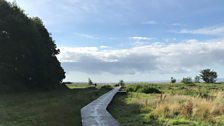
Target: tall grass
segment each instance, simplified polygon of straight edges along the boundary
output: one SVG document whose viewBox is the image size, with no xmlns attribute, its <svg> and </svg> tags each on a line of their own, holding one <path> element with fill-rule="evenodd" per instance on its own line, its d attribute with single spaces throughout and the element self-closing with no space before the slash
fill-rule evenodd
<svg viewBox="0 0 224 126">
<path fill-rule="evenodd" d="M 195 96 L 177 95 L 169 95 L 171 94 L 166 95 L 160 94 L 162 95 L 154 94 L 155 95 L 154 99 L 149 99 L 142 97 L 144 98 L 138 98 L 134 100 L 135 105 L 136 103 L 141 104 L 145 111 L 147 111 L 153 115 L 153 117 L 162 118 L 183 118 L 191 120 L 195 120 L 206 121 L 212 123 L 216 123 L 217 121 L 217 117 L 224 115 L 224 94 L 223 92 L 220 92 L 213 94 L 214 98 L 213 99 L 209 99 L 198 96 L 193 97 Z M 151 101 L 151 102 L 148 101 L 152 100 Z"/>
<path fill-rule="evenodd" d="M 114 116 L 118 115 L 120 116 L 116 118 L 120 118 L 121 124 L 125 126 L 125 123 L 121 123 L 128 120 L 134 124 L 137 125 L 152 125 L 149 123 L 155 122 L 155 121 L 162 125 L 187 125 L 206 126 L 211 125 L 220 126 L 224 125 L 224 95 L 223 88 L 224 90 L 224 85 L 220 84 L 197 84 L 193 85 L 177 84 L 165 84 L 161 85 L 157 84 L 146 84 L 140 85 L 132 85 L 125 87 L 129 94 L 125 97 L 123 97 L 123 104 L 126 103 L 126 106 L 134 106 L 137 108 L 131 108 L 136 110 L 136 112 L 132 114 L 129 107 L 122 106 L 122 111 L 126 113 L 127 117 L 123 116 L 119 111 L 115 111 L 117 108 L 112 108 L 112 114 L 114 110 Z M 148 93 L 142 92 L 142 88 L 146 87 L 151 87 L 160 91 L 160 94 L 152 93 Z M 129 117 L 135 117 L 140 116 L 138 123 L 130 121 L 132 120 L 127 118 Z M 117 101 L 115 100 L 115 104 L 118 105 L 122 100 Z"/>
<path fill-rule="evenodd" d="M 211 108 L 217 108 L 218 106 L 213 101 L 207 100 L 203 98 L 197 97 L 188 96 L 178 95 L 169 95 L 165 100 L 161 102 L 159 100 L 155 109 L 155 110 L 159 115 L 161 111 L 164 112 L 165 112 L 171 117 L 179 115 L 187 117 L 193 117 L 191 116 L 198 118 L 206 118 L 205 113 L 208 113 L 208 109 L 209 110 L 209 114 L 212 114 L 211 110 L 213 109 Z M 201 115 L 200 117 L 194 115 Z M 168 114 L 167 112 L 168 110 Z"/>
</svg>

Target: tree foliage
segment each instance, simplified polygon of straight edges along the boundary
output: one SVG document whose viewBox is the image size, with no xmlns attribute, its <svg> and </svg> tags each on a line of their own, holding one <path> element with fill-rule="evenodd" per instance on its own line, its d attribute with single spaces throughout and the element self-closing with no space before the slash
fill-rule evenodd
<svg viewBox="0 0 224 126">
<path fill-rule="evenodd" d="M 171 77 L 171 83 L 176 83 L 176 79 L 173 77 Z"/>
<path fill-rule="evenodd" d="M 60 64 L 56 56 L 60 52 L 57 48 L 55 43 L 40 19 L 37 17 L 31 18 L 27 17 L 21 9 L 14 3 L 13 4 L 9 3 L 4 0 L 0 0 L 0 72 L 0 85 L 5 85 L 13 87 L 18 86 L 22 86 L 30 88 L 56 88 L 62 81 L 65 77 L 65 73 Z"/>
<path fill-rule="evenodd" d="M 88 79 L 88 83 L 89 85 L 93 85 L 93 83 L 91 79 L 89 77 Z"/>
<path fill-rule="evenodd" d="M 217 72 L 214 71 L 209 69 L 205 69 L 201 71 L 200 74 L 201 78 L 207 83 L 215 83 L 217 78 L 218 77 Z"/>
<path fill-rule="evenodd" d="M 124 81 L 122 80 L 120 80 L 118 84 L 119 86 L 124 87 L 125 85 Z"/>
<path fill-rule="evenodd" d="M 185 84 L 192 84 L 193 82 L 192 78 L 190 77 L 184 77 L 181 82 Z"/>
<path fill-rule="evenodd" d="M 200 83 L 200 76 L 196 75 L 198 76 L 195 76 L 194 81 L 196 83 Z"/>
</svg>

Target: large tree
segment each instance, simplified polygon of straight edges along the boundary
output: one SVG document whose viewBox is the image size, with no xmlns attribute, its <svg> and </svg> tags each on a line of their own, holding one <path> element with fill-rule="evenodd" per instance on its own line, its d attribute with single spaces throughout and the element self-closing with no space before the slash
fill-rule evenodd
<svg viewBox="0 0 224 126">
<path fill-rule="evenodd" d="M 201 78 L 207 83 L 212 83 L 216 82 L 217 76 L 218 78 L 217 72 L 214 71 L 209 69 L 205 69 L 201 71 L 200 74 Z"/>
<path fill-rule="evenodd" d="M 0 0 L 0 86 L 3 85 L 6 87 L 19 87 L 21 86 L 29 88 L 56 88 L 62 81 L 65 77 L 65 73 L 60 64 L 56 56 L 60 52 L 57 48 L 55 43 L 40 19 L 36 17 L 32 18 L 27 17 L 21 9 L 17 5 L 9 3 L 4 0 Z"/>
</svg>

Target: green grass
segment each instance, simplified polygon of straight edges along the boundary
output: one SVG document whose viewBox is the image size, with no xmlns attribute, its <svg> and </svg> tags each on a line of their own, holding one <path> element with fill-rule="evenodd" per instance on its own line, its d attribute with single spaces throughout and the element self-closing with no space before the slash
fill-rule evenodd
<svg viewBox="0 0 224 126">
<path fill-rule="evenodd" d="M 66 86 L 71 89 L 79 89 L 91 87 L 90 85 L 86 84 L 67 84 Z M 93 87 L 93 86 L 92 85 L 92 87 Z"/>
<path fill-rule="evenodd" d="M 73 90 L 62 90 L 43 92 L 31 92 L 11 94 L 0 94 L 0 126 L 81 126 L 80 109 L 87 104 L 101 95 L 107 91 L 102 89 L 88 88 L 83 87 L 81 88 L 73 88 Z"/>
<path fill-rule="evenodd" d="M 79 88 L 77 89 L 86 88 L 95 88 L 95 85 L 90 85 L 86 83 L 87 84 L 67 84 L 66 86 L 71 89 L 76 89 Z M 108 89 L 108 90 L 113 88 L 114 87 L 110 84 L 104 85 L 101 84 L 101 85 L 98 84 L 96 88 L 101 89 Z"/>
<path fill-rule="evenodd" d="M 222 106 L 224 106 L 224 97 L 223 92 L 224 88 L 224 84 L 206 84 L 202 83 L 193 85 L 177 84 L 150 84 L 144 83 L 142 84 L 134 84 L 125 86 L 127 91 L 128 91 L 128 95 L 117 95 L 110 106 L 109 105 L 109 110 L 116 119 L 124 126 L 165 126 L 163 125 L 171 126 L 175 125 L 182 126 L 224 126 L 224 110 Z M 163 93 L 163 95 L 154 93 L 149 93 L 144 91 L 143 88 L 150 89 L 157 89 Z M 191 101 L 194 106 L 191 106 Z"/>
<path fill-rule="evenodd" d="M 127 91 L 131 91 L 134 90 L 134 92 L 144 93 L 142 92 L 142 88 L 151 87 L 160 90 L 162 93 L 171 94 L 187 95 L 196 96 L 204 93 L 211 94 L 217 91 L 224 91 L 224 84 L 212 84 L 198 83 L 189 85 L 180 83 L 176 84 L 164 83 L 159 84 L 143 83 L 138 83 L 136 84 L 132 84 L 127 86 L 126 89 Z"/>
</svg>

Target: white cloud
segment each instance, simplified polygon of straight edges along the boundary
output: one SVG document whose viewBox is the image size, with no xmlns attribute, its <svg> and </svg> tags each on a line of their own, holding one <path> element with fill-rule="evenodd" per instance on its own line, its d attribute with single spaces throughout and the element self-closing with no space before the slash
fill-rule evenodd
<svg viewBox="0 0 224 126">
<path fill-rule="evenodd" d="M 154 25 L 152 24 L 157 24 L 159 23 L 153 20 L 149 20 L 151 21 L 143 21 L 142 24 L 147 24 Z"/>
<path fill-rule="evenodd" d="M 191 40 L 184 42 L 180 43 L 162 44 L 156 43 L 158 44 L 145 45 L 126 49 L 106 50 L 100 50 L 96 47 L 61 47 L 61 53 L 58 57 L 62 63 L 66 71 L 78 71 L 88 73 L 106 73 L 104 72 L 115 74 L 125 74 L 148 73 L 182 73 L 197 69 L 201 69 L 207 66 L 219 65 L 224 66 L 224 40 L 202 42 L 195 40 Z"/>
<path fill-rule="evenodd" d="M 214 26 L 210 27 L 206 27 L 197 29 L 190 30 L 186 29 L 183 29 L 177 32 L 177 33 L 186 34 L 196 34 L 207 35 L 211 35 L 224 36 L 224 26 Z"/>
<path fill-rule="evenodd" d="M 147 37 L 141 36 L 132 36 L 134 37 L 129 37 L 129 41 L 130 39 L 132 43 L 134 46 L 142 46 L 148 44 L 149 44 L 150 41 L 154 39 L 154 38 Z"/>
<path fill-rule="evenodd" d="M 99 39 L 99 37 L 93 35 L 80 33 L 75 33 L 74 32 L 75 36 L 88 39 Z"/>
<path fill-rule="evenodd" d="M 100 49 L 109 49 L 111 47 L 103 45 L 102 45 L 101 44 Z"/>
<path fill-rule="evenodd" d="M 185 26 L 185 24 L 179 23 L 174 23 L 170 25 L 174 26 Z"/>
<path fill-rule="evenodd" d="M 139 41 L 148 41 L 153 39 L 149 37 L 139 36 L 132 36 L 134 37 L 129 37 L 130 40 Z"/>
</svg>

